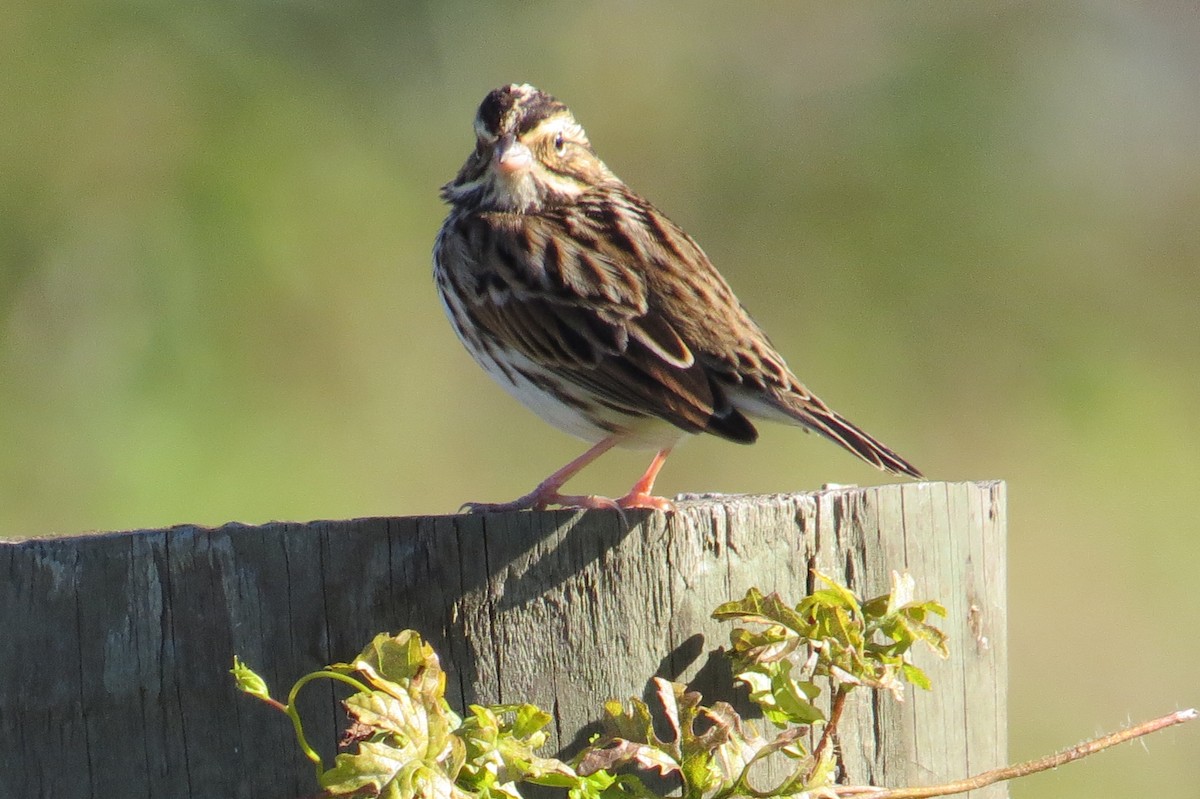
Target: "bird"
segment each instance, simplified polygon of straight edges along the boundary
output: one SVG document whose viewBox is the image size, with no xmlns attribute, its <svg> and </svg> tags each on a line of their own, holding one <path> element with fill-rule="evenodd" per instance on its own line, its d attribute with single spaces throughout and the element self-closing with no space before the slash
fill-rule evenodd
<svg viewBox="0 0 1200 799">
<path fill-rule="evenodd" d="M 654 482 L 675 445 L 687 436 L 705 433 L 747 445 L 759 436 L 753 421 L 779 421 L 814 431 L 884 472 L 921 479 L 919 469 L 838 413 L 805 388 L 701 248 L 684 230 L 623 182 L 601 160 L 571 110 L 558 99 L 527 84 L 509 84 L 487 93 L 474 116 L 474 150 L 439 194 L 450 209 L 434 241 L 434 281 L 450 324 L 473 359 L 504 389 L 552 425 L 593 445 L 587 451 L 550 475 L 527 494 L 507 503 L 465 502 L 466 512 L 544 509 L 548 507 L 675 510 L 673 501 L 652 494 Z M 561 493 L 564 483 L 613 447 L 654 451 L 651 463 L 627 494 L 617 498 Z"/>
</svg>

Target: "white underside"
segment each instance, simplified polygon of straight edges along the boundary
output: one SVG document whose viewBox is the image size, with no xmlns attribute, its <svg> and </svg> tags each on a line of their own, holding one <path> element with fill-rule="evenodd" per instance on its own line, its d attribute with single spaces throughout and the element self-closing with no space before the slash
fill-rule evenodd
<svg viewBox="0 0 1200 799">
<path fill-rule="evenodd" d="M 478 350 L 459 331 L 455 323 L 456 315 L 448 305 L 454 299 L 444 291 L 439 291 L 447 315 L 464 346 L 485 372 L 513 397 L 536 413 L 542 419 L 565 433 L 592 443 L 596 443 L 614 434 L 612 430 L 596 424 L 576 406 L 564 402 L 525 377 L 521 372 L 537 375 L 547 374 L 545 368 L 518 353 L 512 352 L 508 371 L 502 369 L 487 352 Z M 641 417 L 625 415 L 592 403 L 586 390 L 564 382 L 560 388 L 592 409 L 623 437 L 616 446 L 631 449 L 661 450 L 671 447 L 688 434 L 676 426 L 656 417 Z"/>
<path fill-rule="evenodd" d="M 593 443 L 603 440 L 613 434 L 610 430 L 595 424 L 575 406 L 564 402 L 514 371 L 514 382 L 487 357 L 476 358 L 486 372 L 506 391 L 537 414 L 542 419 L 565 433 Z M 617 445 L 622 448 L 659 450 L 670 447 L 687 434 L 676 426 L 656 417 L 644 417 L 628 416 L 606 408 L 597 408 L 596 413 L 603 414 L 605 421 L 619 430 L 623 438 Z M 518 354 L 514 354 L 514 365 L 524 371 L 538 373 L 542 368 Z M 571 385 L 564 385 L 563 390 L 571 392 L 574 397 L 586 403 L 588 399 L 586 391 Z"/>
</svg>

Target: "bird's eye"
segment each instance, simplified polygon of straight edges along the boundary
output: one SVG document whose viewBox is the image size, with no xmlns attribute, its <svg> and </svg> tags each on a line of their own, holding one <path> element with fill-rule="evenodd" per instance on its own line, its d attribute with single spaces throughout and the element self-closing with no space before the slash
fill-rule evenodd
<svg viewBox="0 0 1200 799">
<path fill-rule="evenodd" d="M 566 141 L 564 136 L 561 132 L 556 135 L 554 142 L 554 148 L 557 154 L 561 156 L 566 154 Z"/>
</svg>

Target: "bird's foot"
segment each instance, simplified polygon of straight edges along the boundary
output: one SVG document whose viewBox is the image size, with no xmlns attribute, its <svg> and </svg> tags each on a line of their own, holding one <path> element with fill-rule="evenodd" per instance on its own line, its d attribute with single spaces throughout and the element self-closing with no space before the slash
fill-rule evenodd
<svg viewBox="0 0 1200 799">
<path fill-rule="evenodd" d="M 556 506 L 568 509 L 604 509 L 621 511 L 622 506 L 615 500 L 605 497 L 589 495 L 564 495 L 555 490 L 545 490 L 540 487 L 528 494 L 506 503 L 493 503 L 467 502 L 460 508 L 460 512 L 474 513 L 499 512 L 522 510 L 543 510 L 551 506 Z"/>
<path fill-rule="evenodd" d="M 626 495 L 615 500 L 617 506 L 624 509 L 639 509 L 656 510 L 668 513 L 674 513 L 676 509 L 675 504 L 670 500 L 663 497 L 655 496 L 646 491 L 632 490 Z"/>
<path fill-rule="evenodd" d="M 520 510 L 543 510 L 551 506 L 555 506 L 566 509 L 604 509 L 611 510 L 644 509 L 672 513 L 677 509 L 671 500 L 641 491 L 633 491 L 617 499 L 593 495 L 566 495 L 555 492 L 541 492 L 535 491 L 509 502 L 499 503 L 467 502 L 460 508 L 460 512 L 473 513 L 500 512 Z"/>
</svg>

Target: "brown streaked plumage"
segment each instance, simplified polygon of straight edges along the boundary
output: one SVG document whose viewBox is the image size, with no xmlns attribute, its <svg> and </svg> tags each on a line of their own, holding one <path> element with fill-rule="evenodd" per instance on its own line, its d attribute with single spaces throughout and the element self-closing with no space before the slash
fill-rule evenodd
<svg viewBox="0 0 1200 799">
<path fill-rule="evenodd" d="M 434 245 L 434 274 L 450 322 L 470 353 L 497 382 L 553 425 L 595 444 L 587 452 L 543 481 L 532 493 L 506 504 L 468 503 L 471 510 L 564 506 L 671 509 L 671 502 L 650 494 L 654 479 L 674 444 L 686 434 L 711 433 L 742 444 L 758 438 L 751 417 L 787 422 L 821 434 L 876 467 L 892 473 L 920 477 L 915 467 L 827 406 L 800 383 L 698 245 L 686 233 L 617 178 L 597 156 L 566 105 L 526 84 L 495 89 L 483 100 L 475 120 L 476 148 L 441 196 L 452 206 Z M 650 468 L 626 496 L 617 499 L 559 494 L 565 481 L 613 445 L 657 450 Z"/>
</svg>

